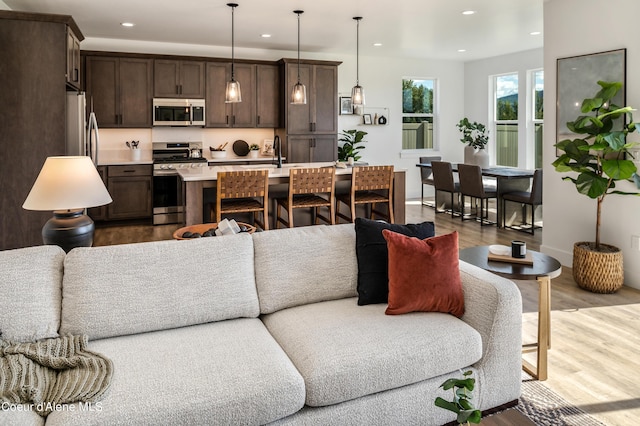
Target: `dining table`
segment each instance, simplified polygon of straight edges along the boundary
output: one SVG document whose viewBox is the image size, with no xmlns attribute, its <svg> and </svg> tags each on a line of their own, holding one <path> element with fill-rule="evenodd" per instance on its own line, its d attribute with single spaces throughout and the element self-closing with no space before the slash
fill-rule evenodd
<svg viewBox="0 0 640 426">
<path fill-rule="evenodd" d="M 503 222 L 503 217 L 507 214 L 503 209 L 502 194 L 514 191 L 528 191 L 530 186 L 531 180 L 534 175 L 534 170 L 524 169 L 505 166 L 493 166 L 486 168 L 482 168 L 482 176 L 490 178 L 495 178 L 496 182 L 497 200 L 497 226 L 502 228 Z M 416 167 L 431 169 L 431 163 L 417 163 Z M 458 163 L 452 163 L 452 172 L 458 172 Z"/>
</svg>

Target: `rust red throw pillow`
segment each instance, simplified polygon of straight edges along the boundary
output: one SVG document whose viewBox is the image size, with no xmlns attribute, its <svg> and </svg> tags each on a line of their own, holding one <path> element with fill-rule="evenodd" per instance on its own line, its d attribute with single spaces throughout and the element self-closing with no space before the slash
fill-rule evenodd
<svg viewBox="0 0 640 426">
<path fill-rule="evenodd" d="M 458 317 L 464 315 L 464 298 L 459 270 L 458 233 L 454 231 L 449 234 L 423 239 L 409 237 L 387 230 L 382 230 L 383 235 L 387 242 L 388 249 L 389 275 L 389 285 L 388 306 L 385 313 L 391 315 L 402 314 L 412 312 L 439 312 L 450 313 Z"/>
</svg>

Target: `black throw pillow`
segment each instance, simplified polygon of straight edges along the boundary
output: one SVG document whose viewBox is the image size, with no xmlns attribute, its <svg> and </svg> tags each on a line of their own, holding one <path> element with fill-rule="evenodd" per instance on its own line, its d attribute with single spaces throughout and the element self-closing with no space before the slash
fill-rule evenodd
<svg viewBox="0 0 640 426">
<path fill-rule="evenodd" d="M 387 243 L 382 234 L 382 230 L 387 229 L 408 236 L 423 239 L 435 236 L 434 222 L 425 222 L 418 224 L 392 224 L 382 221 L 376 221 L 364 218 L 356 218 L 355 222 L 356 242 L 356 251 L 358 266 L 358 281 L 357 285 L 358 297 L 358 305 L 364 305 L 388 302 L 388 254 Z"/>
</svg>

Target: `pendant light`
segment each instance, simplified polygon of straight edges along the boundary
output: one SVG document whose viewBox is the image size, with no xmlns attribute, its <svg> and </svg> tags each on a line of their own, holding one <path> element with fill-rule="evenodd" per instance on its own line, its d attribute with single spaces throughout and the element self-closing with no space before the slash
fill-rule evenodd
<svg viewBox="0 0 640 426">
<path fill-rule="evenodd" d="M 297 14 L 298 24 L 298 42 L 297 51 L 298 55 L 297 64 L 297 82 L 294 86 L 291 95 L 291 104 L 307 104 L 306 88 L 300 81 L 300 15 L 305 12 L 301 10 L 293 10 Z"/>
<path fill-rule="evenodd" d="M 352 96 L 351 94 L 352 105 L 365 105 L 365 96 L 363 87 L 359 85 L 359 24 L 363 17 L 352 17 L 357 23 L 357 44 L 356 42 L 357 50 L 356 59 L 357 63 L 356 84 L 352 89 Z"/>
<path fill-rule="evenodd" d="M 231 7 L 232 11 L 232 52 L 231 75 L 231 79 L 226 83 L 225 102 L 228 103 L 237 103 L 242 102 L 242 98 L 241 94 L 240 83 L 235 80 L 234 65 L 234 12 L 238 4 L 234 3 L 228 3 L 227 6 Z"/>
</svg>

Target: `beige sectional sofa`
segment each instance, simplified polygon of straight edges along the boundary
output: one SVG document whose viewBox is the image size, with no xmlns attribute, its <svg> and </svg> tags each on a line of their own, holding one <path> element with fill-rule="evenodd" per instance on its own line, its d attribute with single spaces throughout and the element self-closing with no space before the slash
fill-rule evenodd
<svg viewBox="0 0 640 426">
<path fill-rule="evenodd" d="M 414 313 L 403 315 L 385 315 L 386 304 L 356 305 L 357 265 L 353 224 L 289 229 L 187 241 L 170 241 L 75 249 L 67 254 L 53 245 L 0 252 L 0 330 L 4 339 L 25 341 L 69 334 L 88 334 L 90 349 L 113 360 L 113 380 L 104 398 L 90 410 L 71 409 L 55 411 L 43 418 L 33 411 L 4 406 L 0 413 L 0 424 L 95 425 L 206 425 L 302 424 L 307 425 L 438 425 L 454 420 L 454 415 L 433 405 L 436 395 L 447 396 L 438 386 L 447 378 L 460 375 L 459 369 L 472 369 L 477 380 L 474 403 L 484 410 L 517 400 L 520 394 L 521 338 L 521 297 L 514 283 L 460 262 L 466 312 L 461 319 L 442 313 Z"/>
</svg>

